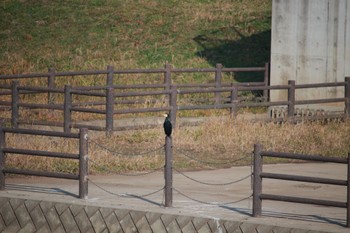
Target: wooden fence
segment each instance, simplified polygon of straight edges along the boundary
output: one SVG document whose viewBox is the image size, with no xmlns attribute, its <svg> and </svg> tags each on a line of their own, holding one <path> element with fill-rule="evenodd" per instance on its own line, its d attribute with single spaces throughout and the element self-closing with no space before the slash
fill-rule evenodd
<svg viewBox="0 0 350 233">
<path fill-rule="evenodd" d="M 48 87 L 19 86 L 18 80 L 13 81 L 9 90 L 0 92 L 0 94 L 7 95 L 11 94 L 11 101 L 0 101 L 0 105 L 6 106 L 11 110 L 10 124 L 16 128 L 20 124 L 38 124 L 63 127 L 65 132 L 70 132 L 71 128 L 88 128 L 94 130 L 101 130 L 109 132 L 119 130 L 134 128 L 129 126 L 114 127 L 115 115 L 154 112 L 170 112 L 172 124 L 176 124 L 177 111 L 203 109 L 228 109 L 232 115 L 236 114 L 240 108 L 255 107 L 285 106 L 287 110 L 286 118 L 273 120 L 280 121 L 298 121 L 300 117 L 296 116 L 296 107 L 302 105 L 328 103 L 344 103 L 344 111 L 342 115 L 312 116 L 307 116 L 306 119 L 313 119 L 338 117 L 350 117 L 350 77 L 345 78 L 345 82 L 306 84 L 297 84 L 293 81 L 289 81 L 287 85 L 269 86 L 266 81 L 268 66 L 255 68 L 224 68 L 220 65 L 211 69 L 172 69 L 170 65 L 166 65 L 164 69 L 152 70 L 136 70 L 114 71 L 110 65 L 106 71 L 72 72 L 60 73 L 50 72 L 48 78 Z M 97 86 L 74 87 L 67 85 L 63 88 L 54 88 L 54 77 L 63 76 L 102 74 L 107 74 L 107 85 Z M 164 84 L 145 84 L 113 85 L 113 76 L 117 73 L 164 73 Z M 296 90 L 310 88 L 328 88 L 326 87 L 344 88 L 344 97 L 336 98 L 305 100 L 297 100 L 296 95 Z M 171 80 L 171 74 L 186 72 L 215 72 L 215 83 L 195 84 L 173 84 Z M 23 119 L 20 118 L 20 109 L 46 109 L 63 111 L 61 122 L 46 122 Z M 266 80 L 262 83 L 221 83 L 222 72 L 249 72 L 264 72 Z M 104 126 L 88 125 L 71 120 L 74 113 L 102 115 L 105 122 Z M 29 103 L 21 100 L 20 96 L 41 94 L 47 92 L 47 103 Z M 283 90 L 288 92 L 287 99 L 283 101 L 267 101 L 268 93 L 273 90 Z M 260 101 L 244 101 L 241 96 L 242 92 L 260 91 L 265 97 Z M 0 79 L 8 79 L 41 77 L 49 74 L 34 74 L 26 75 L 0 76 Z M 135 99 L 137 97 L 147 97 L 153 105 L 145 107 L 141 105 L 142 101 Z M 191 104 L 198 95 L 206 95 L 206 98 L 202 101 Z M 54 102 L 53 94 L 60 95 L 64 102 L 58 103 Z M 87 102 L 76 100 L 85 96 L 95 98 L 93 101 Z M 187 101 L 182 101 L 187 96 Z"/>
<path fill-rule="evenodd" d="M 0 128 L 0 190 L 5 190 L 5 173 L 35 176 L 41 176 L 57 178 L 79 180 L 79 198 L 86 199 L 88 194 L 88 152 L 87 129 L 80 129 L 79 133 L 70 133 L 47 131 L 24 129 L 4 128 Z M 79 139 L 79 154 L 66 153 L 37 150 L 20 149 L 6 146 L 6 133 L 17 134 L 38 135 L 40 136 L 57 137 L 75 139 Z M 44 171 L 37 171 L 11 168 L 7 168 L 5 165 L 6 156 L 12 154 L 18 154 L 30 156 L 41 156 L 53 158 L 74 159 L 79 161 L 79 174 L 59 173 Z"/>
<path fill-rule="evenodd" d="M 340 158 L 326 157 L 314 155 L 284 153 L 269 151 L 263 151 L 261 145 L 257 144 L 254 147 L 254 168 L 253 199 L 253 217 L 259 217 L 262 213 L 262 200 L 271 200 L 278 201 L 320 205 L 334 207 L 347 208 L 347 214 L 346 221 L 347 227 L 350 227 L 350 156 L 348 153 L 348 158 Z M 306 176 L 290 175 L 263 172 L 263 157 L 270 157 L 302 160 L 311 161 L 326 162 L 347 164 L 347 176 L 345 180 L 311 177 Z M 262 193 L 262 178 L 267 179 L 275 179 L 305 182 L 345 186 L 347 190 L 347 200 L 343 202 L 328 200 L 324 200 L 277 195 Z"/>
</svg>

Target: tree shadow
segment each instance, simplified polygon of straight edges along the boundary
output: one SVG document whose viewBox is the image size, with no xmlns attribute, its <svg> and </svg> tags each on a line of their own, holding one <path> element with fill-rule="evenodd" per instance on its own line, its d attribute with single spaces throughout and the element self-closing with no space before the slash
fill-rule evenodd
<svg viewBox="0 0 350 233">
<path fill-rule="evenodd" d="M 263 67 L 266 63 L 270 61 L 270 52 L 271 30 L 267 30 L 250 36 L 244 36 L 236 27 L 230 27 L 209 33 L 196 36 L 193 40 L 204 49 L 196 53 L 197 56 L 204 58 L 211 64 L 214 66 L 218 63 L 220 63 L 225 67 L 229 68 L 244 67 Z M 239 82 L 260 82 L 264 80 L 264 76 L 263 72 L 239 72 L 235 74 L 234 79 Z M 223 30 L 238 37 L 240 39 L 235 40 L 217 39 Z"/>
</svg>

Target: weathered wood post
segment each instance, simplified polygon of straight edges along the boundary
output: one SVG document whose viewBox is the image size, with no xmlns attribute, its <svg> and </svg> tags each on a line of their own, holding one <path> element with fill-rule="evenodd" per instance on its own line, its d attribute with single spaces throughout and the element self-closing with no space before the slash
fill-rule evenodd
<svg viewBox="0 0 350 233">
<path fill-rule="evenodd" d="M 269 63 L 265 63 L 264 79 L 264 85 L 266 88 L 269 84 Z M 267 102 L 269 99 L 269 90 L 265 89 L 263 91 L 263 97 L 265 102 Z"/>
<path fill-rule="evenodd" d="M 113 126 L 114 122 L 113 118 L 114 114 L 114 90 L 112 87 L 108 87 L 106 90 L 106 133 L 109 137 L 110 136 L 113 130 Z"/>
<path fill-rule="evenodd" d="M 288 84 L 290 87 L 288 89 L 288 118 L 292 121 L 294 120 L 295 108 L 295 82 L 294 80 L 290 80 L 289 79 Z"/>
<path fill-rule="evenodd" d="M 71 109 L 72 105 L 71 86 L 67 85 L 65 85 L 64 92 L 64 132 L 71 132 Z"/>
<path fill-rule="evenodd" d="M 172 167 L 172 140 L 171 136 L 165 136 L 165 167 L 164 171 L 165 183 L 164 194 L 165 192 L 165 207 L 172 207 L 173 199 L 173 186 Z"/>
<path fill-rule="evenodd" d="M 11 105 L 12 109 L 11 116 L 11 124 L 13 128 L 18 128 L 19 109 L 18 102 L 19 104 L 19 93 L 18 88 L 19 82 L 17 81 L 13 81 L 12 84 L 12 98 Z"/>
<path fill-rule="evenodd" d="M 232 107 L 230 109 L 230 115 L 231 117 L 235 117 L 237 114 L 238 105 L 237 107 L 238 101 L 238 96 L 237 85 L 235 83 L 231 83 L 232 91 L 231 89 L 230 102 Z"/>
<path fill-rule="evenodd" d="M 55 87 L 55 69 L 51 68 L 49 68 L 48 71 L 48 88 L 51 89 Z M 53 104 L 54 100 L 53 92 L 52 94 L 50 90 L 48 92 L 48 104 Z"/>
<path fill-rule="evenodd" d="M 176 124 L 177 105 L 177 87 L 176 85 L 172 85 L 171 88 L 171 92 L 169 100 L 169 106 L 171 107 L 170 114 L 170 120 L 172 124 L 173 128 L 175 128 Z"/>
<path fill-rule="evenodd" d="M 253 183 L 253 217 L 260 217 L 262 213 L 262 201 L 260 197 L 262 192 L 262 179 L 260 175 L 262 171 L 262 158 L 260 154 L 262 150 L 262 146 L 259 144 L 255 144 L 254 147 L 254 159 L 253 178 L 254 176 Z"/>
<path fill-rule="evenodd" d="M 79 153 L 79 198 L 83 199 L 87 199 L 88 197 L 88 129 L 84 128 L 82 128 L 81 130 L 80 128 Z"/>
<path fill-rule="evenodd" d="M 0 190 L 4 190 L 5 188 L 5 173 L 3 171 L 5 167 L 5 152 L 4 154 L 3 150 L 5 147 L 5 133 L 3 129 L 1 127 L 0 129 Z"/>
<path fill-rule="evenodd" d="M 348 228 L 349 226 L 350 228 L 350 153 L 348 153 L 348 157 L 347 172 L 347 223 L 346 223 Z"/>
<path fill-rule="evenodd" d="M 114 70 L 113 66 L 107 66 L 108 73 L 107 75 L 107 79 L 106 98 L 106 132 L 107 136 L 110 136 L 113 130 L 114 122 L 114 118 L 113 120 L 114 114 L 114 90 L 113 86 Z"/>
<path fill-rule="evenodd" d="M 348 119 L 350 119 L 350 77 L 345 77 L 345 83 L 346 81 L 345 88 L 345 117 Z"/>
<path fill-rule="evenodd" d="M 165 86 L 165 90 L 170 90 L 171 86 L 171 65 L 167 63 L 165 65 L 164 81 Z"/>
<path fill-rule="evenodd" d="M 222 78 L 222 68 L 223 68 L 222 64 L 216 64 L 215 77 L 215 87 L 217 88 L 221 88 L 222 84 L 221 86 Z M 219 104 L 220 102 L 221 96 L 221 92 L 215 92 L 215 105 Z"/>
</svg>

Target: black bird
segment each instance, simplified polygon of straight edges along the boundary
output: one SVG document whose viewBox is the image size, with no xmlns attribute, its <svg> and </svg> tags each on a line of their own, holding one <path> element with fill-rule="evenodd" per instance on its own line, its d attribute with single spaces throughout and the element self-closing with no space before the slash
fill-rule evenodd
<svg viewBox="0 0 350 233">
<path fill-rule="evenodd" d="M 165 118 L 166 117 L 164 122 L 163 125 L 164 131 L 167 136 L 170 137 L 172 132 L 172 125 L 171 123 L 169 114 L 164 114 Z"/>
</svg>

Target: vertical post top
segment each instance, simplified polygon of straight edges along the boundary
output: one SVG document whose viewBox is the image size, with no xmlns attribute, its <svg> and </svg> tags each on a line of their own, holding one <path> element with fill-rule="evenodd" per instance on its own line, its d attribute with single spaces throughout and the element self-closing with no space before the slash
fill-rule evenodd
<svg viewBox="0 0 350 233">
<path fill-rule="evenodd" d="M 165 69 L 170 70 L 172 68 L 171 64 L 167 63 L 165 63 L 165 67 L 164 65 Z"/>
<path fill-rule="evenodd" d="M 222 69 L 223 67 L 223 65 L 221 63 L 217 63 L 216 66 L 217 69 Z"/>
<path fill-rule="evenodd" d="M 291 85 L 295 85 L 295 80 L 288 80 L 288 84 Z"/>
</svg>

